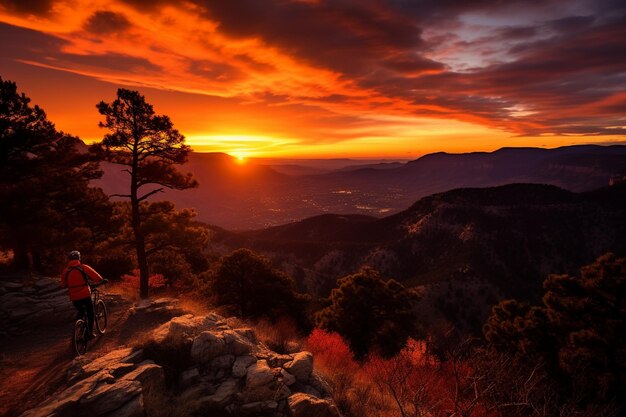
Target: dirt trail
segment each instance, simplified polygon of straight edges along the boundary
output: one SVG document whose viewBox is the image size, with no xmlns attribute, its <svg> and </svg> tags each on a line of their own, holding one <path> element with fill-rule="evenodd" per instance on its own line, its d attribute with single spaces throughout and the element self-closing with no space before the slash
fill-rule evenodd
<svg viewBox="0 0 626 417">
<path fill-rule="evenodd" d="M 0 375 L 0 417 L 17 417 L 24 411 L 38 404 L 57 390 L 65 381 L 67 367 L 75 357 L 70 344 L 73 327 L 73 322 L 62 325 L 40 328 L 26 335 L 8 337 L 0 342 Z M 152 316 L 129 315 L 129 304 L 109 306 L 109 316 L 107 332 L 90 343 L 87 351 L 105 353 L 123 345 L 132 345 L 146 332 L 158 326 L 164 321 Z"/>
</svg>

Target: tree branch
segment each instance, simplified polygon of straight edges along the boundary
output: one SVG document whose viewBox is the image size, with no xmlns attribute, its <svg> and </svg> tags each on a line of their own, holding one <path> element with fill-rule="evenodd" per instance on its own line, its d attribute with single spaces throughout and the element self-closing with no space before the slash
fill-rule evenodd
<svg viewBox="0 0 626 417">
<path fill-rule="evenodd" d="M 158 188 L 158 189 L 151 191 L 141 197 L 139 197 L 137 201 L 140 202 L 145 200 L 152 195 L 156 194 L 157 193 L 162 192 L 165 190 L 162 188 Z"/>
</svg>

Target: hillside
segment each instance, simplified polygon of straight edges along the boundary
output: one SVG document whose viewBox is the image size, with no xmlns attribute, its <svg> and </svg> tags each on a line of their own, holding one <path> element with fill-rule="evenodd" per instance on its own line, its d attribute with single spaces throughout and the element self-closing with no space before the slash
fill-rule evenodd
<svg viewBox="0 0 626 417">
<path fill-rule="evenodd" d="M 28 307 L 45 304 L 63 312 L 42 317 L 13 317 L 20 325 L 2 328 L 4 335 L 0 344 L 2 355 L 0 366 L 3 376 L 0 382 L 0 417 L 85 416 L 102 417 L 197 416 L 204 415 L 219 416 L 234 415 L 292 417 L 322 416 L 339 417 L 339 413 L 330 396 L 327 385 L 315 366 L 313 354 L 298 349 L 280 353 L 272 351 L 258 338 L 255 330 L 236 318 L 224 318 L 211 311 L 187 309 L 190 304 L 169 297 L 133 304 L 118 293 L 105 294 L 110 314 L 106 332 L 90 343 L 87 355 L 75 357 L 69 348 L 69 326 L 75 313 L 64 314 L 67 308 L 73 309 L 66 296 L 53 296 L 58 290 L 58 279 L 39 277 L 28 283 L 22 276 L 11 282 L 4 277 L 0 282 L 0 293 L 7 304 L 18 299 L 29 299 Z M 54 291 L 43 300 L 36 300 L 39 295 L 33 288 Z M 40 315 L 36 307 L 32 307 L 32 315 Z"/>
<path fill-rule="evenodd" d="M 606 146 L 586 145 L 551 149 L 529 148 L 505 148 L 489 153 L 484 152 L 461 154 L 433 153 L 405 164 L 385 163 L 354 166 L 354 161 L 331 160 L 334 172 L 313 170 L 309 167 L 282 165 L 270 166 L 251 161 L 242 162 L 225 154 L 207 153 L 192 153 L 187 164 L 183 168 L 193 173 L 200 184 L 199 188 L 181 192 L 169 191 L 154 198 L 173 200 L 178 207 L 192 207 L 197 209 L 199 220 L 234 230 L 256 229 L 295 221 L 325 213 L 356 214 L 379 217 L 401 211 L 421 197 L 462 187 L 489 187 L 518 182 L 549 184 L 578 192 L 587 191 L 608 185 L 610 178 L 626 176 L 626 146 Z M 109 194 L 121 193 L 126 189 L 127 177 L 120 167 L 104 163 L 104 179 L 95 182 Z M 349 164 L 348 168 L 340 167 L 341 163 Z"/>
<path fill-rule="evenodd" d="M 626 254 L 626 188 L 625 184 L 582 193 L 574 193 L 554 186 L 529 184 L 512 184 L 493 188 L 458 189 L 422 198 L 405 211 L 380 219 L 333 215 L 320 216 L 294 223 L 253 232 L 216 234 L 214 242 L 229 246 L 246 246 L 271 254 L 296 276 L 303 288 L 320 295 L 327 295 L 337 278 L 353 272 L 365 263 L 374 266 L 387 276 L 394 277 L 414 286 L 424 286 L 431 296 L 429 302 L 439 303 L 439 311 L 466 308 L 467 312 L 458 314 L 482 317 L 493 302 L 504 297 L 516 297 L 531 300 L 537 297 L 546 274 L 573 272 L 606 251 Z"/>
</svg>

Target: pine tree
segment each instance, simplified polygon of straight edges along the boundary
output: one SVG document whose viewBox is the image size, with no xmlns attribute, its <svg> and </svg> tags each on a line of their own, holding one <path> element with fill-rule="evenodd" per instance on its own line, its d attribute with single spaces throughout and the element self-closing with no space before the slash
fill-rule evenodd
<svg viewBox="0 0 626 417">
<path fill-rule="evenodd" d="M 562 385 L 570 385 L 570 391 L 579 392 L 577 401 L 591 403 L 599 401 L 606 402 L 619 398 L 619 394 L 626 389 L 626 258 L 618 258 L 610 253 L 600 257 L 592 264 L 581 268 L 580 276 L 560 275 L 552 274 L 544 282 L 543 305 L 531 307 L 512 300 L 502 302 L 494 308 L 484 328 L 485 337 L 493 350 L 509 353 L 521 361 L 540 359 L 552 377 Z"/>
<path fill-rule="evenodd" d="M 182 190 L 198 186 L 190 174 L 183 174 L 175 167 L 186 162 L 190 147 L 184 144 L 184 136 L 176 130 L 168 116 L 156 115 L 153 108 L 139 92 L 125 89 L 118 89 L 116 99 L 112 103 L 100 102 L 97 106 L 100 113 L 106 118 L 99 126 L 109 130 L 100 145 L 107 160 L 128 167 L 124 170 L 129 176 L 129 193 L 117 196 L 130 199 L 131 209 L 131 223 L 134 235 L 135 247 L 140 275 L 140 297 L 148 298 L 148 263 L 145 238 L 142 227 L 143 218 L 140 206 L 151 196 L 168 189 Z"/>
<path fill-rule="evenodd" d="M 101 177 L 96 157 L 88 152 L 80 140 L 57 130 L 40 106 L 30 106 L 30 99 L 18 91 L 15 82 L 0 80 L 0 246 L 14 250 L 14 266 L 21 269 L 28 267 L 30 256 L 36 269 L 41 270 L 46 262 L 51 263 L 59 259 L 58 251 L 67 249 L 78 242 L 92 237 L 99 227 L 106 224 L 111 211 L 106 195 L 99 189 L 89 187 L 89 181 Z M 48 265 L 51 269 L 56 269 L 54 265 Z"/>
<path fill-rule="evenodd" d="M 318 313 L 316 319 L 318 325 L 325 329 L 337 332 L 345 338 L 356 358 L 362 359 L 373 349 L 378 350 L 383 356 L 390 357 L 399 352 L 405 345 L 408 338 L 417 332 L 417 322 L 414 311 L 415 304 L 418 300 L 418 295 L 395 280 L 384 280 L 377 271 L 370 267 L 366 267 L 357 273 L 341 278 L 338 282 L 338 287 L 332 290 L 330 298 L 330 305 Z"/>
</svg>

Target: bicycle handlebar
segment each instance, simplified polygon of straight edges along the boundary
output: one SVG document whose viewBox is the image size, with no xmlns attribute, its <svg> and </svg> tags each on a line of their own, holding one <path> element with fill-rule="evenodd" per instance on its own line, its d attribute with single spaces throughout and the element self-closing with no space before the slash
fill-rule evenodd
<svg viewBox="0 0 626 417">
<path fill-rule="evenodd" d="M 108 283 L 108 279 L 107 281 L 106 279 L 98 283 L 90 284 L 90 288 L 94 289 L 100 286 Z"/>
</svg>

